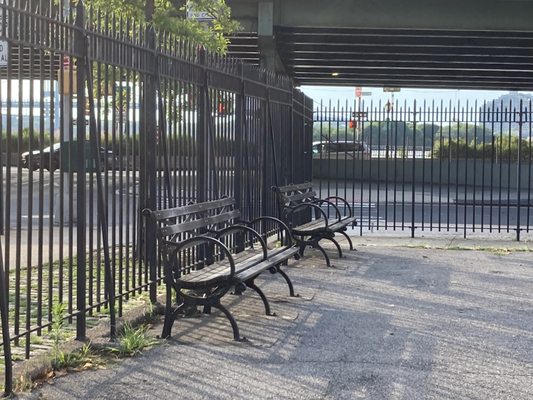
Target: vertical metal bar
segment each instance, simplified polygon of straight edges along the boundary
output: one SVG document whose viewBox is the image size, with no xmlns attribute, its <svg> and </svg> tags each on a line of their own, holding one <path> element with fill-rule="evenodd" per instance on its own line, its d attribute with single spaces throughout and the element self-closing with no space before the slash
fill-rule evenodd
<svg viewBox="0 0 533 400">
<path fill-rule="evenodd" d="M 206 201 L 208 197 L 207 190 L 208 192 L 208 168 L 206 164 L 208 160 L 207 138 L 208 140 L 207 131 L 208 128 L 207 123 L 207 111 L 208 107 L 207 102 L 207 90 L 205 87 L 208 81 L 206 65 L 206 54 L 203 48 L 199 50 L 199 61 L 202 66 L 204 66 L 203 73 L 203 83 L 202 90 L 199 91 L 198 97 L 197 132 L 197 201 L 202 202 Z"/>
<path fill-rule="evenodd" d="M 478 106 L 477 99 L 474 103 L 474 108 L 471 112 L 471 115 L 473 124 L 474 134 L 472 150 L 473 160 L 473 177 L 471 186 L 473 190 L 472 197 L 472 231 L 475 232 L 476 228 L 476 212 L 477 208 L 476 197 L 476 190 L 477 168 L 477 160 L 478 154 L 477 149 L 478 141 L 477 143 L 478 129 L 478 121 L 477 116 L 479 111 Z M 481 213 L 483 213 L 483 208 L 481 208 Z"/>
<path fill-rule="evenodd" d="M 416 195 L 415 191 L 416 181 L 416 165 L 415 161 L 416 153 L 416 126 L 417 116 L 416 99 L 413 104 L 413 143 L 412 166 L 412 181 L 411 204 L 411 237 L 414 238 L 415 236 L 415 231 L 416 227 L 415 220 L 415 207 Z"/>
<path fill-rule="evenodd" d="M 144 180 L 144 203 L 141 208 L 148 208 L 154 210 L 157 206 L 156 133 L 156 122 L 155 117 L 157 109 L 156 104 L 155 65 L 154 66 L 155 59 L 152 57 L 146 61 L 150 72 L 144 76 L 143 95 L 143 119 L 144 125 L 141 131 L 141 141 L 144 146 L 144 151 L 140 152 L 145 156 L 141 167 L 142 169 L 141 180 Z M 146 264 L 148 267 L 148 277 L 150 281 L 149 288 L 151 302 L 155 303 L 157 299 L 157 262 L 156 241 L 153 239 L 156 237 L 155 226 L 151 223 L 145 223 L 145 235 L 144 235 L 146 254 Z M 149 23 L 146 30 L 146 43 L 149 48 L 155 50 L 155 33 L 151 23 L 151 13 L 147 18 Z"/>
<path fill-rule="evenodd" d="M 519 125 L 517 153 L 517 195 L 516 218 L 517 219 L 516 226 L 516 240 L 520 242 L 521 234 L 521 206 L 522 208 L 521 199 L 521 190 L 522 168 L 521 164 L 522 154 L 522 143 L 523 117 L 524 113 L 523 106 L 523 101 L 524 100 L 520 99 L 519 110 Z M 509 181 L 509 186 L 511 184 Z"/>
<path fill-rule="evenodd" d="M 422 166 L 421 187 L 421 230 L 424 231 L 425 227 L 425 177 L 426 173 L 425 152 L 425 137 L 427 125 L 427 115 L 426 100 L 424 100 L 423 105 L 421 111 L 420 121 L 422 122 L 422 141 L 421 145 L 422 153 L 421 162 Z M 416 135 L 416 126 L 413 127 L 415 137 Z M 416 147 L 415 149 L 415 160 L 416 158 Z"/>
<path fill-rule="evenodd" d="M 387 104 L 391 104 L 387 102 L 385 106 L 387 110 L 383 109 L 380 100 L 378 110 L 377 142 L 378 143 L 374 145 L 377 149 L 377 157 L 376 180 L 377 181 L 376 188 L 376 229 L 379 230 L 380 226 L 380 201 L 381 179 L 381 166 L 382 160 L 381 153 L 382 145 L 381 141 L 382 139 L 381 135 L 384 115 L 386 124 L 388 124 L 390 108 Z"/>
<path fill-rule="evenodd" d="M 406 183 L 406 163 L 408 155 L 407 151 L 408 147 L 407 136 L 407 127 L 408 115 L 407 100 L 404 100 L 403 111 L 402 128 L 403 133 L 402 154 L 402 177 L 401 194 L 402 192 L 401 201 L 401 215 L 402 219 L 401 228 L 403 232 L 405 228 L 405 201 L 406 189 L 405 191 Z"/>
<path fill-rule="evenodd" d="M 77 6 L 76 23 L 77 31 L 76 29 L 75 47 L 80 56 L 77 61 L 78 65 L 77 78 L 77 159 L 77 230 L 76 234 L 77 242 L 76 293 L 78 314 L 76 320 L 76 340 L 86 340 L 86 184 L 85 159 L 85 77 L 87 46 L 85 42 L 84 31 L 85 27 L 84 22 L 85 15 L 84 5 L 82 0 L 80 0 Z"/>
<path fill-rule="evenodd" d="M 25 323 L 25 328 L 26 332 L 25 339 L 25 352 L 26 358 L 30 358 L 30 338 L 31 316 L 31 310 L 32 276 L 32 251 L 28 251 L 26 257 L 26 270 Z M 33 244 L 33 190 L 33 172 L 29 168 L 28 177 L 28 186 L 27 213 L 27 248 L 32 250 Z M 30 105 L 28 131 L 29 151 L 31 152 L 35 143 L 33 117 L 33 83 L 31 79 L 29 80 L 30 86 Z M 33 75 L 33 49 L 29 49 L 30 67 L 30 79 Z M 26 99 L 18 97 L 19 103 L 26 102 Z M 19 118 L 24 119 L 23 114 Z M 22 85 L 24 81 L 21 80 L 20 84 Z M 18 71 L 20 72 L 22 76 L 22 71 Z"/>
<path fill-rule="evenodd" d="M 110 320 L 110 336 L 113 340 L 116 334 L 115 293 L 115 286 L 113 280 L 111 266 L 110 255 L 108 243 L 108 225 L 107 210 L 104 195 L 104 186 L 102 180 L 101 169 L 101 159 L 99 155 L 100 141 L 97 132 L 97 127 L 95 115 L 95 104 L 93 90 L 92 72 L 90 63 L 86 61 L 85 63 L 88 92 L 88 101 L 90 110 L 89 131 L 90 135 L 91 157 L 94 161 L 97 187 L 97 201 L 99 225 L 102 233 L 102 238 L 104 258 L 104 266 L 105 280 L 110 283 L 105 285 L 107 292 L 107 298 L 109 302 Z"/>
<path fill-rule="evenodd" d="M 507 216 L 507 225 L 506 232 L 510 232 L 510 225 L 511 203 L 511 168 L 511 162 L 512 146 L 511 148 L 512 140 L 512 124 L 514 117 L 514 111 L 511 99 L 509 102 L 508 138 L 507 149 L 507 198 L 506 202 L 507 204 L 506 208 Z"/>
<path fill-rule="evenodd" d="M 469 152 L 469 145 L 468 138 L 469 140 L 468 134 L 469 128 L 468 113 L 469 103 L 467 99 L 466 106 L 466 112 L 462 113 L 465 115 L 465 141 L 464 145 L 465 157 L 465 163 L 464 186 L 464 192 L 463 215 L 463 237 L 466 238 L 467 224 L 467 219 L 468 197 L 467 199 L 468 191 L 468 182 L 469 176 L 468 172 Z"/>
<path fill-rule="evenodd" d="M 481 184 L 482 189 L 481 196 L 481 222 L 480 220 L 481 228 L 481 232 L 485 231 L 484 230 L 485 219 L 484 217 L 486 204 L 485 203 L 486 165 L 486 132 L 487 110 L 487 105 L 484 101 L 482 112 L 482 149 L 481 153 L 482 161 L 481 171 L 482 169 Z"/>
<path fill-rule="evenodd" d="M 527 190 L 527 221 L 526 219 L 527 232 L 529 233 L 530 227 L 531 205 L 531 192 L 533 192 L 533 188 L 531 185 L 531 180 L 533 161 L 533 149 L 531 140 L 533 135 L 530 133 L 527 147 L 528 151 L 528 167 Z M 531 108 L 533 102 L 529 99 L 529 105 L 526 111 L 528 127 L 529 133 L 533 127 Z"/>
<path fill-rule="evenodd" d="M 8 276 L 4 268 L 3 257 L 1 247 L 1 243 L 0 245 L 0 309 L 2 329 L 2 339 L 4 358 L 4 396 L 6 397 L 12 394 L 13 371 L 12 366 L 11 343 L 10 336 L 8 306 L 8 288 L 6 284 Z"/>
</svg>

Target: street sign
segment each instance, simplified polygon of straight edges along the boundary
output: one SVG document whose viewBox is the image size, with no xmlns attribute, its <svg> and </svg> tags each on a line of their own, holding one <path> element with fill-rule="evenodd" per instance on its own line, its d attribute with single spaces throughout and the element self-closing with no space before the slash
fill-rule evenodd
<svg viewBox="0 0 533 400">
<path fill-rule="evenodd" d="M 214 19 L 212 15 L 207 12 L 203 11 L 199 11 L 195 10 L 191 3 L 187 2 L 187 19 L 193 19 L 199 21 L 211 21 Z"/>
<path fill-rule="evenodd" d="M 383 90 L 383 92 L 400 92 L 401 90 L 401 88 L 391 87 L 384 87 Z"/>
<path fill-rule="evenodd" d="M 365 119 L 367 118 L 368 114 L 367 112 L 361 111 L 356 111 L 351 113 L 353 118 L 357 118 L 358 120 Z"/>
<path fill-rule="evenodd" d="M 0 67 L 5 67 L 8 65 L 9 57 L 9 45 L 7 41 L 0 41 Z"/>
<path fill-rule="evenodd" d="M 365 96 L 371 96 L 372 94 L 372 92 L 368 91 L 364 91 L 360 94 L 364 97 Z"/>
<path fill-rule="evenodd" d="M 362 95 L 362 87 L 355 87 L 355 96 L 357 97 L 361 97 Z"/>
</svg>

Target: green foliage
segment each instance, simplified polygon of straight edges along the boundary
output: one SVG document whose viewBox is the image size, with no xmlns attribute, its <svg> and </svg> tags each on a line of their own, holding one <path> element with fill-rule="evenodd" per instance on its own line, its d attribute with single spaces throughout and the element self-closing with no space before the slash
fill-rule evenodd
<svg viewBox="0 0 533 400">
<path fill-rule="evenodd" d="M 12 153 L 20 152 L 19 153 L 31 150 L 38 150 L 50 145 L 50 136 L 48 132 L 44 132 L 44 142 L 41 143 L 40 131 L 36 130 L 30 135 L 30 130 L 26 128 L 22 130 L 20 135 L 16 132 L 12 132 L 9 141 L 6 132 L 2 133 L 0 147 L 2 152 L 6 152 L 8 143 Z"/>
<path fill-rule="evenodd" d="M 381 121 L 379 122 L 373 122 L 365 125 L 363 132 L 364 141 L 373 146 L 388 144 L 395 147 L 412 146 L 412 145 L 430 147 L 436 134 L 439 130 L 439 126 L 432 124 L 416 124 L 400 121 Z"/>
<path fill-rule="evenodd" d="M 15 393 L 27 392 L 31 390 L 33 386 L 33 384 L 32 380 L 30 376 L 26 371 L 25 373 L 16 378 L 13 383 L 13 389 Z"/>
<path fill-rule="evenodd" d="M 443 126 L 441 130 L 442 133 L 438 133 L 444 138 L 453 139 L 463 139 L 469 142 L 475 140 L 476 143 L 480 143 L 490 141 L 492 137 L 493 133 L 488 125 L 479 125 L 471 123 L 454 123 L 447 126 Z"/>
<path fill-rule="evenodd" d="M 65 337 L 64 326 L 64 322 L 66 310 L 66 305 L 60 302 L 56 302 L 52 308 L 52 323 L 51 327 L 50 336 L 53 341 L 52 346 L 53 358 L 52 365 L 54 369 L 60 368 L 61 361 L 64 357 L 63 353 L 60 349 L 60 344 Z"/>
<path fill-rule="evenodd" d="M 189 0 L 191 10 L 207 12 L 214 19 L 208 24 L 185 18 L 187 13 L 185 0 L 154 0 L 155 5 L 153 17 L 153 25 L 159 30 L 173 34 L 181 38 L 186 38 L 203 45 L 208 49 L 223 54 L 227 49 L 228 41 L 224 35 L 240 30 L 240 25 L 235 21 L 231 19 L 231 9 L 226 5 L 224 0 Z M 105 12 L 112 12 L 126 20 L 145 21 L 145 0 L 88 0 L 85 2 Z"/>
<path fill-rule="evenodd" d="M 83 367 L 87 365 L 94 365 L 92 358 L 91 348 L 90 344 L 85 344 L 80 351 L 66 353 L 62 351 L 59 352 L 57 359 L 55 359 L 53 363 L 53 367 L 55 370 L 64 369 L 64 368 L 69 369 Z"/>
<path fill-rule="evenodd" d="M 147 335 L 148 327 L 147 325 L 143 325 L 135 329 L 130 324 L 126 323 L 124 327 L 124 330 L 119 340 L 119 348 L 111 350 L 122 357 L 129 356 L 133 356 L 152 346 L 157 343 L 155 339 L 151 338 Z"/>
<path fill-rule="evenodd" d="M 492 160 L 494 162 L 515 162 L 519 159 L 524 162 L 530 162 L 533 158 L 533 153 L 531 144 L 528 139 L 519 140 L 518 136 L 507 137 L 509 136 L 492 137 L 491 142 L 476 142 L 472 139 L 468 144 L 465 139 L 443 139 L 436 142 L 433 149 L 433 157 L 440 159 L 455 159 L 460 158 Z"/>
</svg>

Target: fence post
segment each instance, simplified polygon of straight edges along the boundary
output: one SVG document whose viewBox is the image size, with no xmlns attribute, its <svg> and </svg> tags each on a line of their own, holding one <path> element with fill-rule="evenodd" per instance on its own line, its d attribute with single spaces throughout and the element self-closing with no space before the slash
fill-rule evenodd
<svg viewBox="0 0 533 400">
<path fill-rule="evenodd" d="M 156 103 L 156 58 L 153 54 L 147 57 L 147 72 L 144 76 L 144 85 L 143 83 L 140 140 L 144 150 L 140 152 L 141 161 L 140 170 L 141 187 L 140 200 L 140 210 L 148 208 L 154 211 L 157 207 L 157 170 L 156 117 L 157 108 Z M 156 229 L 155 225 L 144 220 L 139 226 L 144 228 L 144 235 L 140 235 L 144 239 L 145 259 L 149 277 L 149 294 L 151 302 L 157 302 L 157 268 Z M 147 22 L 146 31 L 146 46 L 154 52 L 156 51 L 155 42 L 155 32 L 151 23 L 153 11 L 153 2 L 147 1 L 146 18 Z"/>
<path fill-rule="evenodd" d="M 76 168 L 77 174 L 76 180 L 77 184 L 77 217 L 76 221 L 77 227 L 77 269 L 76 284 L 77 308 L 78 314 L 76 318 L 76 340 L 86 340 L 86 224 L 86 177 L 85 164 L 86 160 L 85 153 L 85 78 L 87 47 L 86 47 L 84 27 L 84 5 L 82 0 L 78 2 L 76 14 L 76 24 L 77 28 L 75 36 L 75 50 L 77 54 L 77 121 L 76 138 L 77 164 Z"/>
<path fill-rule="evenodd" d="M 415 99 L 413 107 L 413 144 L 412 167 L 412 182 L 411 205 L 411 238 L 415 238 L 415 231 L 416 227 L 415 222 L 415 211 L 416 191 L 415 186 L 416 182 L 415 179 L 416 167 L 415 163 L 416 155 L 415 157 L 416 151 L 416 118 L 417 114 L 416 103 Z"/>
<path fill-rule="evenodd" d="M 208 99 L 207 93 L 208 89 L 208 72 L 206 68 L 206 52 L 203 47 L 198 49 L 200 66 L 202 66 L 203 82 L 202 88 L 199 92 L 198 103 L 197 126 L 197 146 L 198 150 L 197 161 L 197 202 L 205 202 L 208 198 L 208 145 L 208 137 L 207 133 L 208 125 L 208 118 L 207 111 L 209 108 L 207 103 Z"/>
<path fill-rule="evenodd" d="M 235 170 L 234 175 L 234 197 L 236 201 L 236 206 L 239 210 L 243 210 L 242 205 L 242 201 L 243 195 L 242 190 L 243 158 L 243 137 L 245 118 L 245 86 L 243 74 L 243 62 L 239 62 L 240 78 L 241 79 L 240 86 L 240 92 L 236 93 L 235 116 L 235 141 L 236 145 L 235 152 L 235 162 L 234 166 Z"/>
<path fill-rule="evenodd" d="M 263 129 L 263 135 L 261 143 L 263 151 L 262 156 L 263 166 L 262 164 L 263 186 L 261 192 L 261 215 L 268 215 L 267 200 L 270 190 L 267 186 L 267 176 L 270 168 L 278 168 L 274 165 L 272 166 L 268 161 L 268 154 L 269 140 L 268 140 L 270 125 L 270 121 L 269 117 L 270 111 L 270 89 L 267 77 L 267 73 L 264 69 L 261 74 L 263 79 L 262 80 L 265 88 L 266 94 L 264 113 L 262 115 L 264 118 Z M 252 219 L 258 216 L 254 215 Z"/>
<path fill-rule="evenodd" d="M 520 222 L 521 214 L 521 181 L 522 177 L 521 173 L 522 167 L 521 168 L 522 138 L 524 118 L 523 101 L 521 98 L 519 108 L 519 130 L 517 148 L 517 205 L 516 210 L 517 217 L 516 236 L 516 240 L 520 242 L 521 236 L 521 220 Z M 512 184 L 509 181 L 508 185 Z"/>
</svg>

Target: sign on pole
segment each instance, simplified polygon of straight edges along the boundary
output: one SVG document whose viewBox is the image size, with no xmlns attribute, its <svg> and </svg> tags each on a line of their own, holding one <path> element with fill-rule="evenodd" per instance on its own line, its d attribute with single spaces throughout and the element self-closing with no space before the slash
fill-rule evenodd
<svg viewBox="0 0 533 400">
<path fill-rule="evenodd" d="M 5 67 L 8 65 L 9 57 L 9 45 L 7 41 L 1 40 L 0 43 L 0 67 Z"/>
<path fill-rule="evenodd" d="M 400 92 L 401 90 L 401 88 L 393 87 L 384 87 L 383 90 L 383 92 Z"/>
<path fill-rule="evenodd" d="M 197 11 L 194 6 L 191 2 L 187 2 L 187 19 L 193 19 L 201 22 L 202 21 L 211 21 L 215 18 L 209 13 L 205 11 Z"/>
<path fill-rule="evenodd" d="M 355 87 L 355 96 L 358 98 L 362 96 L 362 87 Z"/>
<path fill-rule="evenodd" d="M 0 67 L 5 67 L 8 65 L 9 57 L 9 44 L 8 42 L 4 40 L 0 40 Z M 4 17 L 3 14 L 3 9 L 0 9 L 0 34 L 1 36 L 2 32 L 6 32 L 8 28 L 7 19 L 5 21 L 7 26 L 3 26 Z M 6 0 L 0 0 L 0 4 L 4 4 Z"/>
</svg>

